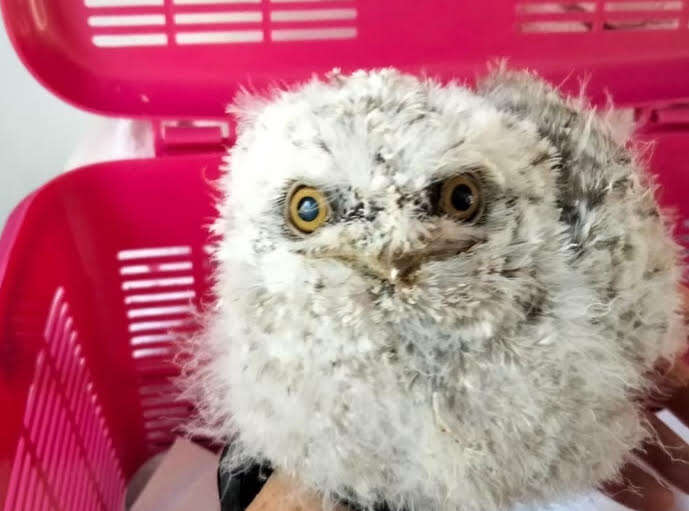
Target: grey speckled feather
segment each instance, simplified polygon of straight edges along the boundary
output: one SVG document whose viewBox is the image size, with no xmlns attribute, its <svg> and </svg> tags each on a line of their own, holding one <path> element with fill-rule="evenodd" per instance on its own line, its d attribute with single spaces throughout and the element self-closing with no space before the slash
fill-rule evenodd
<svg viewBox="0 0 689 511">
<path fill-rule="evenodd" d="M 581 100 L 567 99 L 533 75 L 497 70 L 472 90 L 457 84 L 444 85 L 388 70 L 330 76 L 265 98 L 244 96 L 233 109 L 240 119 L 239 139 L 230 152 L 218 223 L 216 305 L 202 334 L 195 339 L 189 387 L 201 410 L 197 431 L 235 441 L 229 469 L 240 469 L 244 463 L 267 461 L 323 493 L 325 499 L 347 497 L 366 507 L 384 501 L 393 509 L 490 511 L 557 498 L 588 489 L 616 474 L 627 455 L 647 434 L 638 399 L 649 387 L 644 375 L 659 357 L 672 358 L 683 338 L 679 310 L 680 253 L 636 155 L 614 142 L 608 127 Z M 285 203 L 296 182 L 321 189 L 331 205 L 330 221 L 310 235 L 297 235 L 285 219 Z M 438 211 L 438 185 L 462 174 L 470 174 L 480 186 L 483 207 L 475 220 L 462 222 Z"/>
</svg>

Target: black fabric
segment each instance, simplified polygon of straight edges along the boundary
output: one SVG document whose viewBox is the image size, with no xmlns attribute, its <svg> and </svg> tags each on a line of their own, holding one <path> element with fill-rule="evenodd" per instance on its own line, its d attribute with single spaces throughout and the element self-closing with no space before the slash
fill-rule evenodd
<svg viewBox="0 0 689 511">
<path fill-rule="evenodd" d="M 257 464 L 238 474 L 232 475 L 225 471 L 221 470 L 219 465 L 217 479 L 219 496 L 221 505 L 221 511 L 245 511 L 261 490 L 266 481 L 272 473 L 271 467 L 262 466 Z M 355 503 L 350 501 L 342 501 L 341 503 L 353 511 L 362 511 L 361 507 Z M 375 506 L 375 511 L 389 511 L 388 505 L 383 504 Z M 220 466 L 228 451 L 228 447 L 225 447 L 220 458 Z"/>
<path fill-rule="evenodd" d="M 258 465 L 254 465 L 249 469 L 241 473 L 232 475 L 226 471 L 221 470 L 219 465 L 217 476 L 218 489 L 221 507 L 221 511 L 245 511 L 261 490 L 266 480 L 270 477 L 272 470 L 268 467 Z M 226 457 L 229 447 L 225 447 L 220 458 L 220 463 Z"/>
</svg>

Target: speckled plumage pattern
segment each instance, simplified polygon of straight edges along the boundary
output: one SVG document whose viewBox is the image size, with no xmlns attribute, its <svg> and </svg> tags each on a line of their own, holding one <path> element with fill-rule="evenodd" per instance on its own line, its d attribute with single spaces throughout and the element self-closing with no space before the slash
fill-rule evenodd
<svg viewBox="0 0 689 511">
<path fill-rule="evenodd" d="M 190 391 L 200 406 L 199 431 L 235 441 L 231 470 L 253 461 L 265 461 L 292 474 L 328 498 L 348 498 L 365 507 L 385 502 L 394 510 L 494 510 L 556 498 L 587 489 L 616 474 L 627 454 L 646 435 L 639 399 L 648 387 L 644 374 L 660 356 L 671 358 L 683 340 L 679 309 L 680 254 L 636 156 L 613 141 L 608 128 L 581 100 L 567 99 L 531 74 L 496 70 L 473 90 L 457 84 L 442 85 L 387 69 L 316 79 L 294 90 L 276 91 L 267 99 L 244 96 L 233 110 L 240 120 L 238 141 L 230 152 L 217 225 L 217 303 L 195 343 Z M 469 171 L 480 180 L 486 206 L 477 221 L 465 224 L 436 213 L 432 191 L 434 183 Z M 309 236 L 299 236 L 286 226 L 284 197 L 296 182 L 325 191 L 333 208 L 330 222 Z M 412 258 L 420 265 L 402 272 L 395 262 Z"/>
</svg>

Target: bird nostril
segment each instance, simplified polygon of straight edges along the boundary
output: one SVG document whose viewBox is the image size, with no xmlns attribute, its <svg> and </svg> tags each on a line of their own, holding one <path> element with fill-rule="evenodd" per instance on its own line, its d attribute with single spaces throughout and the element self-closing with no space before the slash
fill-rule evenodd
<svg viewBox="0 0 689 511">
<path fill-rule="evenodd" d="M 394 259 L 392 263 L 393 271 L 390 273 L 394 280 L 404 283 L 409 283 L 413 274 L 417 271 L 420 266 L 420 260 L 418 257 L 408 256 Z"/>
<path fill-rule="evenodd" d="M 406 251 L 402 248 L 397 248 L 392 251 L 391 255 L 393 260 L 400 259 L 404 258 L 405 256 Z"/>
</svg>

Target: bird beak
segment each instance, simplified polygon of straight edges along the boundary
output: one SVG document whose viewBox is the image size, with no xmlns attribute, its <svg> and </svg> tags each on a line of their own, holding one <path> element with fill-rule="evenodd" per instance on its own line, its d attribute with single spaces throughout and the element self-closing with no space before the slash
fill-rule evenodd
<svg viewBox="0 0 689 511">
<path fill-rule="evenodd" d="M 384 280 L 394 283 L 409 283 L 412 276 L 420 266 L 424 259 L 421 254 L 415 253 L 407 253 L 392 257 L 361 257 L 356 259 L 369 272 Z"/>
<path fill-rule="evenodd" d="M 373 275 L 394 284 L 413 284 L 414 276 L 421 265 L 430 261 L 448 259 L 456 256 L 472 247 L 478 240 L 473 239 L 431 246 L 423 249 L 391 252 L 387 250 L 375 255 L 353 252 L 322 252 L 318 254 L 312 254 L 319 258 L 330 258 L 339 260 L 362 271 Z"/>
</svg>

